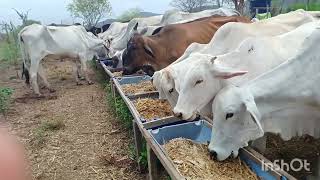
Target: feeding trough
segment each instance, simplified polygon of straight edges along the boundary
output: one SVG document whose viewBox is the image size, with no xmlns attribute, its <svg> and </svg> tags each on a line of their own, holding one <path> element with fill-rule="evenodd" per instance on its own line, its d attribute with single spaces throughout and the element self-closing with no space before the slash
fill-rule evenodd
<svg viewBox="0 0 320 180">
<path fill-rule="evenodd" d="M 207 121 L 201 120 L 200 121 L 190 122 L 162 127 L 155 129 L 151 129 L 147 131 L 149 133 L 150 139 L 148 144 L 152 149 L 151 156 L 155 155 L 160 161 L 171 177 L 173 179 L 186 179 L 179 171 L 176 164 L 181 162 L 174 161 L 170 158 L 168 153 L 165 148 L 164 145 L 174 139 L 178 138 L 182 138 L 190 140 L 195 143 L 203 144 L 207 144 L 210 140 L 211 136 L 211 125 Z M 276 171 L 270 168 L 264 171 L 262 168 L 263 162 L 271 162 L 257 152 L 250 148 L 245 148 L 240 150 L 239 154 L 240 160 L 250 167 L 251 171 L 255 173 L 260 179 L 269 180 L 275 180 L 296 179 L 285 172 L 281 171 Z M 150 164 L 151 169 L 155 170 L 155 164 Z M 149 159 L 154 159 L 154 157 L 149 157 Z M 156 176 L 151 174 L 150 174 L 150 176 Z"/>
<path fill-rule="evenodd" d="M 135 120 L 139 123 L 143 125 L 143 127 L 147 129 L 154 128 L 165 125 L 177 123 L 186 122 L 173 116 L 171 107 L 168 102 L 165 102 L 165 100 L 158 100 L 159 95 L 157 91 L 142 92 L 134 94 L 127 93 L 127 94 L 123 91 L 123 86 L 127 85 L 138 84 L 142 82 L 150 82 L 151 78 L 152 77 L 145 75 L 141 76 L 121 77 L 112 78 L 115 88 L 118 92 L 127 105 L 129 109 Z M 139 107 L 145 102 L 145 107 Z M 147 118 L 146 115 L 149 111 L 150 112 L 150 116 L 147 114 Z M 138 110 L 144 109 L 142 112 Z"/>
<path fill-rule="evenodd" d="M 114 68 L 112 67 L 113 63 L 112 59 L 110 58 L 106 58 L 108 59 L 99 60 L 101 66 L 109 78 L 111 78 L 115 77 L 115 73 L 114 75 L 115 72 L 119 72 L 123 70 L 122 68 Z"/>
<path fill-rule="evenodd" d="M 126 98 L 127 104 L 135 119 L 138 123 L 142 124 L 144 128 L 149 129 L 150 129 L 166 125 L 186 122 L 188 122 L 180 119 L 179 119 L 173 116 L 172 112 L 171 107 L 167 101 L 163 100 L 159 100 L 158 98 L 158 94 L 152 93 L 148 93 L 146 94 L 142 94 Z M 146 114 L 148 115 L 148 113 L 152 114 L 151 116 L 146 116 Z M 147 103 L 144 105 L 139 105 L 140 102 L 140 104 Z"/>
<path fill-rule="evenodd" d="M 151 77 L 147 75 L 142 75 L 138 76 L 133 76 L 121 77 L 117 77 L 113 79 L 113 82 L 117 89 L 120 94 L 120 90 L 124 95 L 130 97 L 137 96 L 148 93 L 157 94 L 157 92 L 155 88 L 153 86 L 151 82 Z"/>
</svg>

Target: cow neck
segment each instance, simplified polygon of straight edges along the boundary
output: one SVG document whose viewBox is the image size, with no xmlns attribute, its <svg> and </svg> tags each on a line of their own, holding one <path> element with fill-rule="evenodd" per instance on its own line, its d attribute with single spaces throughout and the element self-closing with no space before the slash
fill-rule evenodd
<svg viewBox="0 0 320 180">
<path fill-rule="evenodd" d="M 305 132 L 312 131 L 310 136 L 314 130 L 304 129 L 309 124 L 319 124 L 318 118 L 320 118 L 319 106 L 320 108 L 320 97 L 317 96 L 319 87 L 318 83 L 320 80 L 320 74 L 314 74 L 320 70 L 320 63 L 315 61 L 320 61 L 320 54 L 315 54 L 318 50 L 316 43 L 317 38 L 313 39 L 307 38 L 302 47 L 305 47 L 300 51 L 301 53 L 294 58 L 287 61 L 270 71 L 258 77 L 254 80 L 243 86 L 247 93 L 251 93 L 253 95 L 256 104 L 264 120 L 268 119 L 268 121 L 262 123 L 265 128 L 265 132 L 271 132 L 280 133 L 284 139 L 288 139 L 300 132 L 301 136 Z M 293 134 L 285 134 L 280 132 L 288 128 L 288 124 L 291 124 L 290 128 L 291 128 Z M 301 125 L 293 122 L 300 122 L 303 120 L 308 120 L 307 125 Z M 289 112 L 292 114 L 297 113 L 296 117 L 289 114 L 279 113 L 280 111 Z M 304 112 L 305 111 L 314 113 L 313 117 Z M 303 119 L 299 118 L 299 115 L 305 115 Z M 274 124 L 275 123 L 280 126 L 276 127 L 273 124 Z M 300 114 L 296 111 L 300 110 Z M 290 109 L 295 111 L 289 111 Z M 289 117 L 284 117 L 284 115 Z M 315 118 L 316 113 L 317 117 Z"/>
</svg>

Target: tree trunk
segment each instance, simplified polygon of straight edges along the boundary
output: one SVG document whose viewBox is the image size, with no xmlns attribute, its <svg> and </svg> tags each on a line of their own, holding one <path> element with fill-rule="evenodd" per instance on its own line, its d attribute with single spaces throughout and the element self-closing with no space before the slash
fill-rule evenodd
<svg viewBox="0 0 320 180">
<path fill-rule="evenodd" d="M 221 7 L 220 0 L 216 0 L 218 8 L 219 7 L 220 8 Z"/>
<path fill-rule="evenodd" d="M 234 5 L 236 10 L 241 14 L 245 13 L 244 12 L 244 0 L 233 0 Z"/>
</svg>

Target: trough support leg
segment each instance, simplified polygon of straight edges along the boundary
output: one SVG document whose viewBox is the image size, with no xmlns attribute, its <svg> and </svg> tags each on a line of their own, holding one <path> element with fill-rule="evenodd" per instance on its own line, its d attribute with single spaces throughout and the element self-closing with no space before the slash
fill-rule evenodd
<svg viewBox="0 0 320 180">
<path fill-rule="evenodd" d="M 113 98 L 115 98 L 115 87 L 111 78 L 109 82 L 111 86 L 111 90 Z"/>
<path fill-rule="evenodd" d="M 133 127 L 134 135 L 135 145 L 136 153 L 136 157 L 139 158 L 141 153 L 143 149 L 143 138 L 137 123 L 133 120 Z M 139 172 L 144 172 L 145 169 L 144 168 L 140 162 L 138 160 L 137 164 L 138 162 L 138 168 Z"/>
<path fill-rule="evenodd" d="M 148 163 L 149 179 L 150 180 L 155 180 L 159 179 L 159 169 L 160 169 L 157 156 L 156 156 L 151 147 L 147 144 L 147 151 Z"/>
</svg>

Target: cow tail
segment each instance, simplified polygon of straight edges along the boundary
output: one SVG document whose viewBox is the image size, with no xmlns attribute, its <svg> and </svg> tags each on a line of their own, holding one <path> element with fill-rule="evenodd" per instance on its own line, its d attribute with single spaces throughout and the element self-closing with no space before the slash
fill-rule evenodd
<svg viewBox="0 0 320 180">
<path fill-rule="evenodd" d="M 28 57 L 28 55 L 24 46 L 24 42 L 22 36 L 21 38 L 21 34 L 19 34 L 19 44 L 21 52 L 22 60 L 23 60 L 22 67 L 22 79 L 24 75 L 26 79 L 25 82 L 26 84 L 30 84 L 30 79 L 29 72 L 27 68 L 26 61 Z"/>
</svg>

